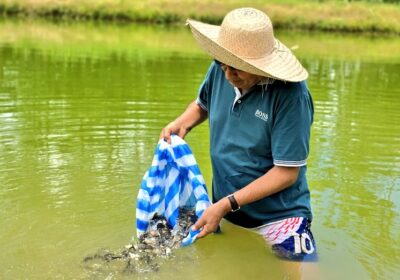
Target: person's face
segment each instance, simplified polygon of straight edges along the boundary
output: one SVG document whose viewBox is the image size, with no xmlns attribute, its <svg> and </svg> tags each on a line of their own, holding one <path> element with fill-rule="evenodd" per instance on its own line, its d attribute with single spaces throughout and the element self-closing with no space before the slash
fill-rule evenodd
<svg viewBox="0 0 400 280">
<path fill-rule="evenodd" d="M 224 72 L 225 74 L 225 78 L 234 86 L 242 90 L 247 90 L 254 86 L 256 84 L 261 81 L 262 77 L 257 75 L 252 74 L 236 69 L 225 64 L 221 63 L 221 68 Z"/>
</svg>

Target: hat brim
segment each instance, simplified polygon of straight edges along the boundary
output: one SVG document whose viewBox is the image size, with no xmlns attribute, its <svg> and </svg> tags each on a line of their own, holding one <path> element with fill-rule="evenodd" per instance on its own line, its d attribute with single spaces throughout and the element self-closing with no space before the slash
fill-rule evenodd
<svg viewBox="0 0 400 280">
<path fill-rule="evenodd" d="M 241 57 L 233 53 L 219 44 L 217 39 L 220 31 L 220 26 L 208 24 L 188 19 L 187 23 L 190 27 L 195 39 L 201 48 L 215 59 L 233 67 L 252 74 L 263 76 L 285 81 L 298 82 L 307 79 L 308 73 L 289 49 L 275 37 L 275 45 L 272 52 L 261 57 L 255 58 L 249 58 Z"/>
</svg>

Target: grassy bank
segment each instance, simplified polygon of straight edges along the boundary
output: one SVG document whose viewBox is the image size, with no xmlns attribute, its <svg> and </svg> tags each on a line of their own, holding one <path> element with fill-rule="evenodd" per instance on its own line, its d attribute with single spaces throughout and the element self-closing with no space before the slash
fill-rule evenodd
<svg viewBox="0 0 400 280">
<path fill-rule="evenodd" d="M 0 22 L 0 45 L 9 45 L 21 50 L 36 50 L 52 56 L 59 56 L 63 59 L 80 59 L 84 57 L 99 57 L 120 56 L 127 57 L 133 60 L 153 58 L 157 60 L 167 56 L 208 57 L 198 46 L 186 27 L 163 27 L 151 25 L 133 24 L 120 26 L 119 24 L 107 24 L 72 22 L 57 24 L 42 20 L 36 20 L 31 22 L 11 21 Z M 400 63 L 400 54 L 397 50 L 400 43 L 400 36 L 386 36 L 379 38 L 368 36 L 355 36 L 348 34 L 313 32 L 288 32 L 279 29 L 276 34 L 280 40 L 290 47 L 299 46 L 295 51 L 297 56 L 302 59 L 329 59 L 349 62 L 354 61 L 389 63 Z"/>
<path fill-rule="evenodd" d="M 252 6 L 265 11 L 271 18 L 276 28 L 316 30 L 325 31 L 360 32 L 387 33 L 400 34 L 400 5 L 362 2 L 328 1 L 307 0 L 303 1 L 287 0 L 271 0 L 267 1 L 257 0 L 252 1 L 240 0 L 217 1 L 213 0 L 196 1 L 192 0 L 150 0 L 146 1 L 126 0 L 65 0 L 61 1 L 49 0 L 0 0 L 0 14 L 19 17 L 37 17 L 61 20 L 90 20 L 159 23 L 167 24 L 178 23 L 184 23 L 185 19 L 189 17 L 212 23 L 219 23 L 227 12 L 235 7 Z"/>
</svg>

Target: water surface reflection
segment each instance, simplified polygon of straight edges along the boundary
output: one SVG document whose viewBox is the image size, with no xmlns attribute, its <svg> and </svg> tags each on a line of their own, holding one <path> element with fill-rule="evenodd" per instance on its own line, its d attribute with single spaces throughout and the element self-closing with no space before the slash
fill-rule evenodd
<svg viewBox="0 0 400 280">
<path fill-rule="evenodd" d="M 187 30 L 142 27 L 76 26 L 30 25 L 31 34 L 20 26 L 5 22 L 0 30 L 8 30 L 0 43 L 0 185 L 1 252 L 0 259 L 3 269 L 0 275 L 7 279 L 26 277 L 34 279 L 61 277 L 70 278 L 90 277 L 80 268 L 82 257 L 100 247 L 119 248 L 129 241 L 134 232 L 135 197 L 142 175 L 149 166 L 160 129 L 184 109 L 193 98 L 208 66 L 209 59 L 196 48 Z M 400 270 L 399 244 L 400 236 L 400 138 L 399 86 L 400 65 L 398 57 L 385 60 L 380 50 L 382 44 L 390 46 L 399 41 L 363 39 L 362 44 L 376 47 L 376 53 L 343 57 L 333 50 L 330 55 L 303 47 L 317 41 L 353 48 L 361 42 L 352 39 L 311 34 L 302 34 L 299 55 L 310 72 L 309 86 L 312 90 L 316 111 L 308 173 L 313 194 L 314 229 L 321 255 L 321 266 L 337 278 L 346 279 L 395 279 Z M 225 224 L 223 234 L 202 240 L 187 250 L 182 250 L 172 262 L 165 261 L 157 277 L 184 279 L 219 279 L 228 275 L 237 280 L 242 275 L 257 277 L 260 273 L 279 279 L 282 275 L 270 253 L 264 250 L 262 240 L 243 230 Z M 207 125 L 203 124 L 186 138 L 193 150 L 208 184 L 211 180 Z M 281 39 L 291 45 L 298 35 L 281 33 Z M 53 35 L 44 39 L 42 29 Z M 110 36 L 100 36 L 106 30 Z"/>
</svg>

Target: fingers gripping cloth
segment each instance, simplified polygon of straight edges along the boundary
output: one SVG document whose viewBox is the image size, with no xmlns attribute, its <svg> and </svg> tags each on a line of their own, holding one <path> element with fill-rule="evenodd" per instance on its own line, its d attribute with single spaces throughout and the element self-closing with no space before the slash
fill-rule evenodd
<svg viewBox="0 0 400 280">
<path fill-rule="evenodd" d="M 166 218 L 168 225 L 172 228 L 176 227 L 179 214 L 179 208 L 190 208 L 195 209 L 195 213 L 198 219 L 210 204 L 210 202 L 204 180 L 196 161 L 188 145 L 183 139 L 176 135 L 171 135 L 171 144 L 169 144 L 163 139 L 159 141 L 152 161 L 152 165 L 143 177 L 137 200 L 136 215 L 136 222 L 137 236 L 139 237 L 147 231 L 149 226 L 149 222 L 156 213 Z M 190 230 L 188 235 L 183 239 L 181 245 L 185 246 L 194 242 L 200 230 L 194 231 Z"/>
</svg>

